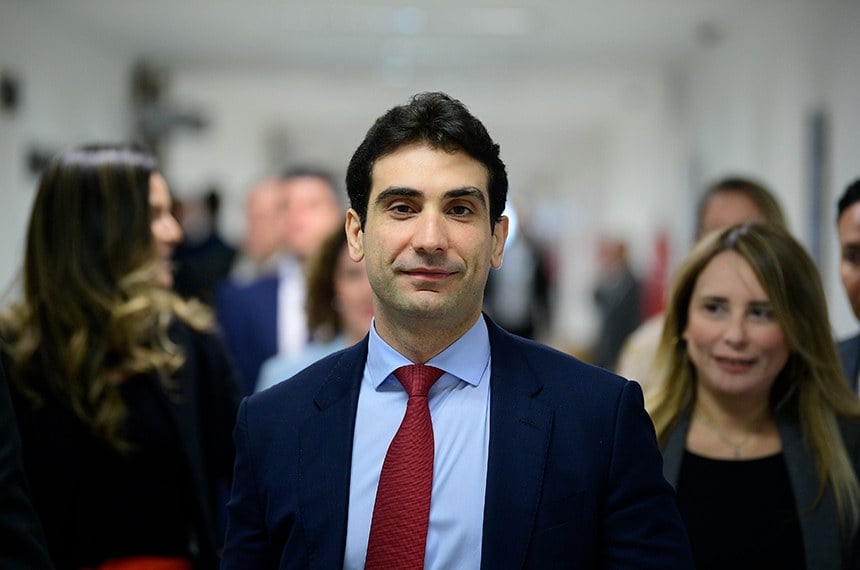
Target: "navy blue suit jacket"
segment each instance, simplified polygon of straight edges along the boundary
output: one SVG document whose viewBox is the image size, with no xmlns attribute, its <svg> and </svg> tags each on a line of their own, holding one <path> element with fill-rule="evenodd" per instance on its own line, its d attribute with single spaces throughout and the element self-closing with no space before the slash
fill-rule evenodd
<svg viewBox="0 0 860 570">
<path fill-rule="evenodd" d="M 278 276 L 274 275 L 261 278 L 248 284 L 239 284 L 232 282 L 226 282 L 219 288 L 216 298 L 216 311 L 223 335 L 240 378 L 243 394 L 247 395 L 253 392 L 261 366 L 265 360 L 277 353 Z"/>
<path fill-rule="evenodd" d="M 854 391 L 858 391 L 858 373 L 860 373 L 860 334 L 840 341 L 837 346 L 838 352 L 845 376 Z"/>
<path fill-rule="evenodd" d="M 627 568 L 668 570 L 693 567 L 687 537 L 675 505 L 674 493 L 662 475 L 662 461 L 638 385 L 543 346 L 506 333 L 488 320 L 492 358 L 490 440 L 483 531 L 482 568 Z M 315 363 L 291 380 L 243 400 L 234 434 L 237 455 L 222 569 L 273 568 L 342 568 L 347 527 L 350 467 L 357 400 L 367 354 L 367 340 Z"/>
</svg>

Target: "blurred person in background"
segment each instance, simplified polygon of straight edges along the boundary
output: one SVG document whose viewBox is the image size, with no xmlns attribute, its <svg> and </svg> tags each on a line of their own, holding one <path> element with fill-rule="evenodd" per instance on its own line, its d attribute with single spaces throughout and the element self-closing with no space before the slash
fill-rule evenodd
<svg viewBox="0 0 860 570">
<path fill-rule="evenodd" d="M 621 239 L 605 236 L 598 241 L 599 278 L 593 293 L 594 301 L 600 315 L 600 325 L 596 342 L 591 350 L 591 360 L 598 366 L 609 369 L 613 369 L 624 342 L 642 321 L 641 298 L 641 287 L 639 279 L 634 275 L 629 263 L 626 242 Z"/>
<path fill-rule="evenodd" d="M 0 360 L 0 506 L 0 568 L 8 570 L 49 570 L 53 568 L 45 541 L 43 531 L 29 493 L 22 461 L 19 436 L 4 368 Z"/>
<path fill-rule="evenodd" d="M 152 155 L 136 147 L 92 144 L 58 154 L 41 177 L 27 232 L 23 274 L 24 298 L 0 317 L 3 354 L 7 359 L 26 472 L 54 564 L 61 569 L 215 569 L 219 538 L 215 531 L 219 484 L 230 481 L 233 454 L 231 432 L 238 403 L 238 387 L 224 347 L 213 331 L 213 316 L 201 303 L 184 301 L 172 291 L 171 253 L 182 233 L 171 211 L 171 196 Z"/>
<path fill-rule="evenodd" d="M 860 320 L 860 179 L 857 179 L 848 186 L 837 204 L 837 227 L 840 246 L 840 276 L 849 301 L 855 316 Z M 860 393 L 860 333 L 839 342 L 838 351 L 846 378 L 854 391 Z"/>
<path fill-rule="evenodd" d="M 221 200 L 219 189 L 213 187 L 208 190 L 201 199 L 184 201 L 179 209 L 183 238 L 176 246 L 173 256 L 174 264 L 174 288 L 177 293 L 186 298 L 196 298 L 210 306 L 214 303 L 216 287 L 229 275 L 237 253 L 236 248 L 226 242 L 220 234 L 219 227 Z"/>
<path fill-rule="evenodd" d="M 663 454 L 665 478 L 676 487 L 678 505 L 687 526 L 698 570 L 735 568 L 826 569 L 856 569 L 860 563 L 860 540 L 857 533 L 860 517 L 860 402 L 844 381 L 832 337 L 825 297 L 816 266 L 800 244 L 778 225 L 746 223 L 704 237 L 680 267 L 673 284 L 655 366 L 656 383 L 647 403 Z"/>
<path fill-rule="evenodd" d="M 550 305 L 550 286 L 547 266 L 544 255 L 526 232 L 517 212 L 509 201 L 506 206 L 505 213 L 509 219 L 509 232 L 505 247 L 504 260 L 501 267 L 490 271 L 485 292 L 484 307 L 486 314 L 507 331 L 523 337 L 536 340 L 545 335 L 549 329 Z"/>
<path fill-rule="evenodd" d="M 276 355 L 267 360 L 262 366 L 256 389 L 260 391 L 290 377 L 325 356 L 357 343 L 367 335 L 373 315 L 372 292 L 363 261 L 353 261 L 349 256 L 345 231 L 338 227 L 326 240 L 309 264 L 307 279 L 307 308 L 308 326 L 312 334 L 312 341 L 298 357 Z"/>
<path fill-rule="evenodd" d="M 787 229 L 781 206 L 771 191 L 761 184 L 751 179 L 739 177 L 726 177 L 712 184 L 699 199 L 696 211 L 696 241 L 713 231 L 741 223 L 763 221 Z M 638 381 L 642 385 L 647 397 L 649 387 L 652 382 L 652 368 L 665 317 L 665 313 L 660 313 L 647 320 L 629 336 L 620 353 L 616 367 L 616 372 L 623 377 Z"/>
<path fill-rule="evenodd" d="M 226 283 L 219 290 L 216 300 L 218 318 L 242 381 L 243 393 L 249 394 L 253 391 L 263 362 L 278 353 L 291 358 L 299 357 L 310 339 L 305 310 L 306 289 L 304 264 L 311 259 L 325 238 L 337 227 L 341 227 L 344 216 L 332 179 L 323 171 L 302 168 L 289 172 L 281 182 L 284 202 L 281 212 L 282 247 L 278 255 L 278 268 L 276 274 L 263 277 L 247 284 Z"/>
<path fill-rule="evenodd" d="M 247 195 L 245 213 L 245 227 L 241 247 L 230 273 L 230 278 L 239 283 L 248 283 L 256 279 L 277 273 L 277 257 L 283 246 L 283 210 L 285 206 L 285 195 L 282 181 L 274 176 L 262 180 L 253 186 Z"/>
</svg>

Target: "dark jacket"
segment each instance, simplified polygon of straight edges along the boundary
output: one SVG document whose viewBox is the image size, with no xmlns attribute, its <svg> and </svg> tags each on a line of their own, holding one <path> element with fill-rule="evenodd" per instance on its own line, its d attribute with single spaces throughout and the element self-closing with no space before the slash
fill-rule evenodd
<svg viewBox="0 0 860 570">
<path fill-rule="evenodd" d="M 223 496 L 221 487 L 229 481 L 234 454 L 230 435 L 238 403 L 238 384 L 222 343 L 217 336 L 198 333 L 178 323 L 171 327 L 171 337 L 183 350 L 187 361 L 172 377 L 168 391 L 154 372 L 127 378 L 119 389 L 129 411 L 123 429 L 131 450 L 122 453 L 98 436 L 76 416 L 65 402 L 51 394 L 39 378 L 31 378 L 27 385 L 36 387 L 44 402 L 39 407 L 13 385 L 13 395 L 21 436 L 25 469 L 32 486 L 33 498 L 44 527 L 51 556 L 58 569 L 93 566 L 107 559 L 142 554 L 191 555 L 198 569 L 217 568 L 219 497 Z"/>
<path fill-rule="evenodd" d="M 668 570 L 693 567 L 687 537 L 671 489 L 662 476 L 662 463 L 651 422 L 646 413 L 638 385 L 538 344 L 510 335 L 488 320 L 491 353 L 490 432 L 481 568 L 497 570 L 520 568 L 628 568 Z M 368 347 L 367 340 L 315 363 L 294 378 L 243 400 L 235 432 L 237 455 L 223 563 L 223 570 L 255 568 L 341 568 L 344 560 L 354 422 Z"/>
</svg>

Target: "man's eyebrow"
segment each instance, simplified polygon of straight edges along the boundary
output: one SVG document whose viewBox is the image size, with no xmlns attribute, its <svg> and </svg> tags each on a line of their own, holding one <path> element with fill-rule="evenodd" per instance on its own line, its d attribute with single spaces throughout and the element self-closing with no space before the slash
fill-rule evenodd
<svg viewBox="0 0 860 570">
<path fill-rule="evenodd" d="M 393 197 L 417 197 L 422 195 L 422 193 L 412 188 L 404 187 L 389 187 L 382 191 L 375 200 L 375 204 L 377 205 Z"/>
<path fill-rule="evenodd" d="M 450 190 L 445 193 L 445 198 L 452 198 L 471 197 L 478 200 L 483 208 L 486 209 L 487 205 L 484 193 L 475 187 L 469 186 Z"/>
</svg>

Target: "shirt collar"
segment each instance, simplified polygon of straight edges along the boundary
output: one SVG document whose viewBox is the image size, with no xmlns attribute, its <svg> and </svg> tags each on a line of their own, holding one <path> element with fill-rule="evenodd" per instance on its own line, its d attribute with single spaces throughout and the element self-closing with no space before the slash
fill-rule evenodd
<svg viewBox="0 0 860 570">
<path fill-rule="evenodd" d="M 428 361 L 427 365 L 436 367 L 474 386 L 479 385 L 490 360 L 490 349 L 488 329 L 483 316 L 479 316 L 474 325 L 462 336 L 440 353 Z M 374 389 L 378 388 L 400 366 L 414 364 L 385 342 L 375 331 L 375 317 L 371 324 L 369 336 L 367 365 Z"/>
</svg>

